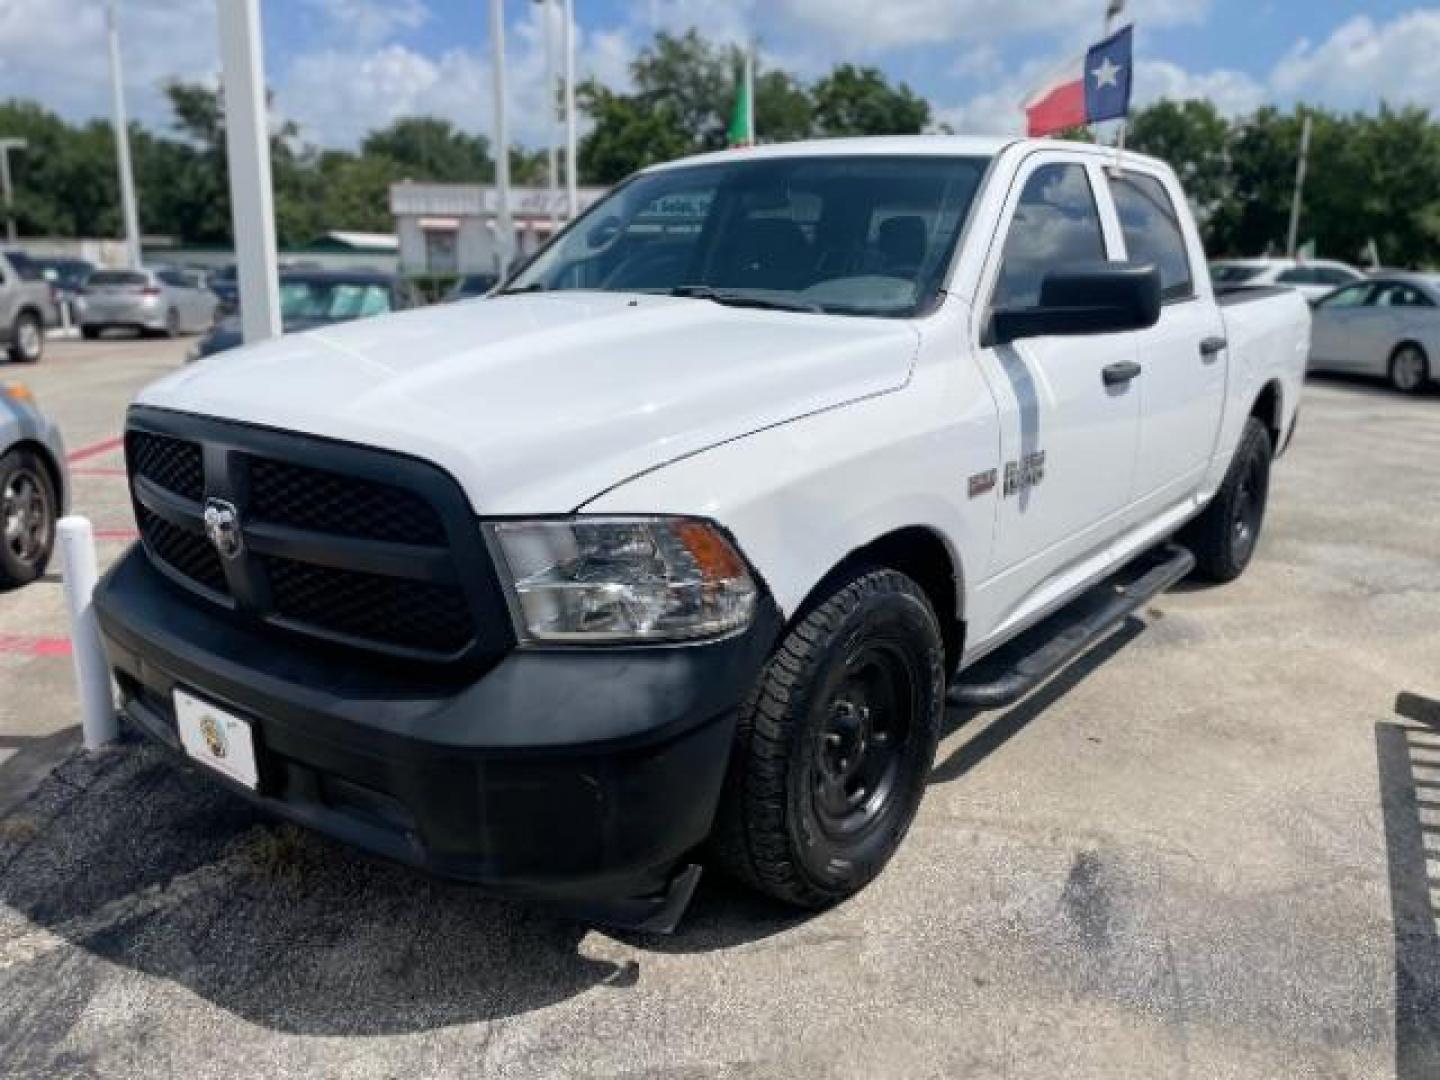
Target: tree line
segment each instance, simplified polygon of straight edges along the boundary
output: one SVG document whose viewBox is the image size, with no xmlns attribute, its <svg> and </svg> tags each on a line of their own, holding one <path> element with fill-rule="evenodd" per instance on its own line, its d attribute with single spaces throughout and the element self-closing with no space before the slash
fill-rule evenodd
<svg viewBox="0 0 1440 1080">
<path fill-rule="evenodd" d="M 1413 267 L 1440 265 L 1440 124 L 1427 109 L 1382 107 L 1375 114 L 1263 108 L 1248 116 L 1228 119 L 1207 101 L 1163 102 L 1138 110 L 1128 128 L 1128 146 L 1170 160 L 1186 184 L 1212 254 L 1250 255 L 1283 250 L 1303 119 L 1308 114 L 1315 124 L 1301 235 L 1324 256 L 1357 261 L 1373 242 L 1386 265 Z M 394 181 L 490 182 L 495 172 L 490 140 L 435 117 L 405 117 L 368 134 L 355 151 L 310 147 L 293 123 L 271 133 L 277 230 L 282 247 L 300 246 L 333 229 L 391 231 L 387 192 Z M 582 183 L 612 184 L 647 164 L 724 146 L 741 56 L 735 47 L 712 45 L 693 31 L 682 35 L 660 34 L 632 60 L 630 87 L 621 91 L 591 79 L 578 87 L 578 102 L 591 123 L 578 151 Z M 23 236 L 115 236 L 121 232 L 112 131 L 104 120 L 70 124 L 32 100 L 0 102 L 0 134 L 27 138 L 30 147 L 13 158 L 17 222 Z M 171 130 L 159 133 L 133 123 L 131 139 L 143 232 L 201 245 L 231 243 L 223 103 L 209 86 L 176 82 L 164 87 L 172 115 Z M 842 64 L 810 83 L 778 68 L 756 72 L 754 100 L 756 129 L 766 143 L 818 137 L 946 131 L 922 96 L 871 67 Z M 515 183 L 546 183 L 545 152 L 512 148 L 510 165 Z"/>
</svg>

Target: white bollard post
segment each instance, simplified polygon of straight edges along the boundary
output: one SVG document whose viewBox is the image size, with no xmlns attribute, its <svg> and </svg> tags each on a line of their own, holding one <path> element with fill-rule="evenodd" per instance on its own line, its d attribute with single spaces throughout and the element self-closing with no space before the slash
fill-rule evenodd
<svg viewBox="0 0 1440 1080">
<path fill-rule="evenodd" d="M 83 744 L 87 750 L 96 750 L 115 740 L 118 729 L 109 672 L 92 603 L 93 593 L 99 576 L 91 522 L 83 516 L 73 515 L 60 519 L 57 528 L 66 603 L 69 616 L 73 663 L 81 707 Z"/>
</svg>

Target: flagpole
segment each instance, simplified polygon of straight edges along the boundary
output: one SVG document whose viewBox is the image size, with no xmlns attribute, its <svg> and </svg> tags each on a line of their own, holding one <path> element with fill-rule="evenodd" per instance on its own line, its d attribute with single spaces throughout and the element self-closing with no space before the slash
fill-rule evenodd
<svg viewBox="0 0 1440 1080">
<path fill-rule="evenodd" d="M 1125 8 L 1126 0 L 1107 0 L 1104 24 L 1104 39 L 1108 39 L 1114 31 L 1115 24 Z M 1115 145 L 1116 153 L 1115 167 L 1119 168 L 1124 150 L 1128 123 L 1128 116 L 1121 119 L 1117 132 Z M 1130 74 L 1132 81 L 1134 74 L 1133 69 Z"/>
<path fill-rule="evenodd" d="M 513 256 L 515 236 L 510 203 L 510 177 L 508 116 L 504 32 L 504 0 L 490 0 L 489 7 L 494 87 L 494 158 L 497 198 L 495 228 L 496 251 L 499 275 L 502 280 L 508 277 Z"/>
</svg>

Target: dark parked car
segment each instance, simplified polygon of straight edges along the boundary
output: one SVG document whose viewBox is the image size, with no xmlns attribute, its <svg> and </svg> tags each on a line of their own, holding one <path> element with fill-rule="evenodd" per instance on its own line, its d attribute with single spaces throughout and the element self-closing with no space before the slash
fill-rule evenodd
<svg viewBox="0 0 1440 1080">
<path fill-rule="evenodd" d="M 86 259 L 70 257 L 42 257 L 34 260 L 42 276 L 58 295 L 58 302 L 63 312 L 68 312 L 68 323 L 73 326 L 78 325 L 83 287 L 88 277 L 98 268 Z"/>
<path fill-rule="evenodd" d="M 491 273 L 462 275 L 445 295 L 442 301 L 447 303 L 467 299 L 481 297 L 489 293 L 498 282 L 498 275 Z"/>
<path fill-rule="evenodd" d="M 208 276 L 208 286 L 220 301 L 217 311 L 217 317 L 228 317 L 238 311 L 239 303 L 237 269 L 232 263 L 217 269 Z"/>
<path fill-rule="evenodd" d="M 282 272 L 279 283 L 283 332 L 288 334 L 325 325 L 422 306 L 423 300 L 411 284 L 397 275 L 368 271 L 361 272 L 316 270 Z M 239 319 L 233 316 L 219 323 L 193 349 L 187 359 L 196 360 L 239 346 L 243 341 Z"/>
</svg>

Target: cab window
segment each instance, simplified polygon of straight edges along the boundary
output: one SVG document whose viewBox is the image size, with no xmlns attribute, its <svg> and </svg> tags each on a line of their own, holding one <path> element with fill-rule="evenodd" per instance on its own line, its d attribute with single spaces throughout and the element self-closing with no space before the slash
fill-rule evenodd
<svg viewBox="0 0 1440 1080">
<path fill-rule="evenodd" d="M 1039 167 L 1026 182 L 1007 234 L 1000 272 L 993 299 L 993 307 L 1011 309 L 1033 307 L 1039 302 L 1043 277 L 1049 272 L 1072 265 L 1106 260 L 1106 253 L 1102 225 L 1086 169 L 1079 164 L 1052 164 Z"/>
<path fill-rule="evenodd" d="M 1160 272 L 1162 301 L 1187 300 L 1195 295 L 1189 257 L 1178 211 L 1161 181 L 1155 177 L 1136 172 L 1110 178 L 1110 188 L 1120 220 L 1129 260 L 1155 265 Z"/>
</svg>

